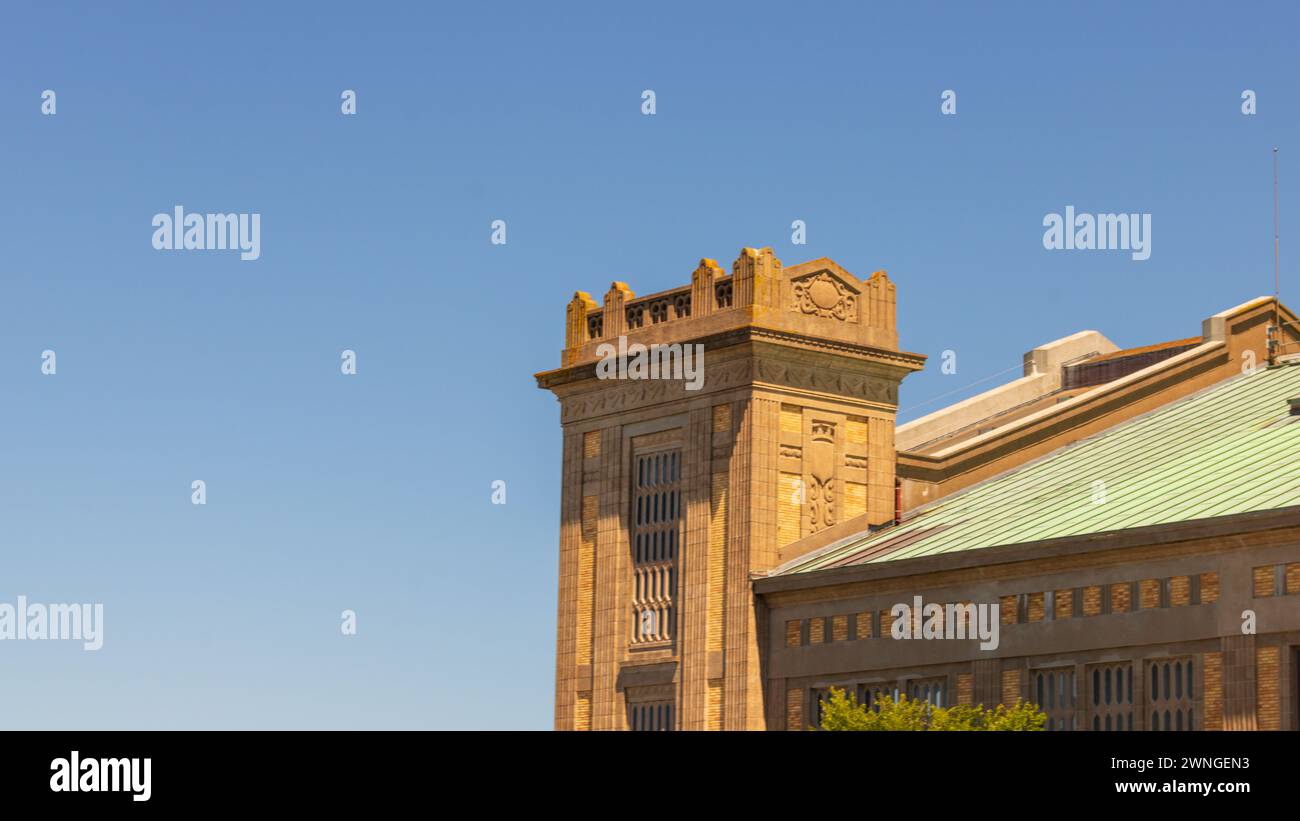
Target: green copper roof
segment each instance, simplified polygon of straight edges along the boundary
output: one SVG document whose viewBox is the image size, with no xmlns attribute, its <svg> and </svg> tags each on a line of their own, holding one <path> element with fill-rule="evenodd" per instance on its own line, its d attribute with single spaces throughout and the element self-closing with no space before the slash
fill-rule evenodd
<svg viewBox="0 0 1300 821">
<path fill-rule="evenodd" d="M 793 573 L 1000 546 L 1300 505 L 1300 416 L 1290 416 L 1287 399 L 1300 396 L 1300 363 L 1291 363 L 1232 378 L 923 507 L 901 525 L 848 538 L 792 562 L 778 573 Z"/>
</svg>

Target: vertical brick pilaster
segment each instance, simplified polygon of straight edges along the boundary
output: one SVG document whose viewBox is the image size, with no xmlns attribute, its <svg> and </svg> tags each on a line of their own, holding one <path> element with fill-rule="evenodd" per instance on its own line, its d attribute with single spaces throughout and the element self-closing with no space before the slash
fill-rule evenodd
<svg viewBox="0 0 1300 821">
<path fill-rule="evenodd" d="M 752 590 L 749 579 L 750 522 L 748 513 L 751 507 L 749 476 L 751 472 L 753 416 L 752 402 L 746 399 L 734 403 L 732 408 L 733 438 L 728 477 L 730 511 L 727 538 L 725 671 L 723 724 L 726 730 L 747 729 L 748 664 L 750 660 L 749 642 L 751 634 L 748 628 L 752 615 Z"/>
<path fill-rule="evenodd" d="M 583 463 L 582 434 L 566 432 L 563 439 L 559 573 L 560 585 L 558 597 L 557 630 L 557 668 L 555 702 L 555 730 L 574 730 L 577 666 L 575 645 L 577 612 L 576 591 L 577 568 L 581 535 L 581 508 Z"/>
<path fill-rule="evenodd" d="M 874 415 L 868 417 L 867 451 L 868 455 L 868 486 L 866 503 L 869 523 L 875 525 L 892 522 L 895 515 L 895 491 L 896 453 L 894 441 L 894 421 L 892 416 Z"/>
<path fill-rule="evenodd" d="M 1255 687 L 1256 691 L 1256 722 L 1258 730 L 1281 730 L 1281 694 L 1280 690 L 1281 656 L 1280 647 L 1276 646 L 1256 647 L 1255 655 L 1256 663 Z"/>
<path fill-rule="evenodd" d="M 750 556 L 748 574 L 766 572 L 778 565 L 780 559 L 777 512 L 771 501 L 778 491 L 780 426 L 780 402 L 772 399 L 754 399 L 751 435 L 754 441 L 750 477 L 751 497 Z M 751 636 L 749 643 L 754 663 L 748 671 L 749 688 L 746 721 L 747 729 L 766 729 L 763 701 L 768 622 L 762 603 L 753 601 L 752 587 L 747 578 L 744 589 L 751 603 L 748 608 Z M 767 255 L 779 272 L 779 264 L 768 249 L 763 249 Z"/>
<path fill-rule="evenodd" d="M 711 408 L 693 409 L 689 415 L 683 452 L 685 470 L 683 491 L 686 499 L 684 549 L 681 562 L 683 596 L 681 642 L 681 726 L 688 730 L 707 730 L 708 698 L 708 673 L 709 589 L 712 428 L 713 424 Z"/>
<path fill-rule="evenodd" d="M 974 677 L 972 673 L 961 673 L 957 675 L 956 688 L 956 704 L 960 706 L 974 706 Z"/>
<path fill-rule="evenodd" d="M 734 439 L 728 477 L 730 515 L 727 536 L 725 680 L 724 691 L 724 725 L 726 729 L 763 729 L 765 720 L 760 642 L 765 631 L 756 611 L 750 578 L 752 572 L 769 570 L 778 561 L 776 509 L 772 502 L 777 492 L 777 449 L 779 434 L 779 401 L 751 397 L 734 403 L 732 413 Z"/>
<path fill-rule="evenodd" d="M 1256 711 L 1256 651 L 1254 635 L 1234 635 L 1221 638 L 1223 690 L 1223 730 L 1254 730 L 1258 727 Z"/>
<path fill-rule="evenodd" d="M 1202 653 L 1203 730 L 1224 730 L 1223 699 L 1222 656 L 1220 652 Z"/>
<path fill-rule="evenodd" d="M 785 730 L 798 731 L 804 729 L 804 691 L 800 688 L 788 687 L 786 691 Z"/>
<path fill-rule="evenodd" d="M 622 466 L 624 462 L 622 426 L 616 426 L 603 430 L 600 449 L 600 497 L 596 557 L 596 622 L 593 656 L 592 727 L 597 730 L 622 729 L 625 725 L 622 694 L 616 688 L 619 662 L 627 642 L 628 622 L 623 603 L 629 600 L 626 595 L 627 557 L 624 515 L 628 503 L 623 491 L 625 483 Z"/>
<path fill-rule="evenodd" d="M 1000 703 L 1007 707 L 1013 707 L 1022 699 L 1023 671 L 1019 666 L 1001 670 L 1001 684 Z"/>
</svg>

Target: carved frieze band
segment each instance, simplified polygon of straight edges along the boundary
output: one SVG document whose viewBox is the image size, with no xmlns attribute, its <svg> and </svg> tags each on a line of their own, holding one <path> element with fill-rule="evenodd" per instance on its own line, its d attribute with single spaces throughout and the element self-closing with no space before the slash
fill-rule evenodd
<svg viewBox="0 0 1300 821">
<path fill-rule="evenodd" d="M 561 422 L 568 422 L 697 396 L 704 392 L 718 391 L 756 382 L 815 391 L 892 405 L 897 404 L 897 384 L 861 375 L 765 360 L 739 360 L 712 366 L 704 364 L 704 385 L 702 391 L 687 391 L 682 380 L 626 380 L 618 385 L 565 398 L 562 402 Z"/>
<path fill-rule="evenodd" d="M 897 404 L 897 385 L 865 376 L 845 373 L 833 370 L 790 365 L 784 363 L 760 360 L 757 364 L 755 381 L 817 391 L 890 404 Z"/>
</svg>

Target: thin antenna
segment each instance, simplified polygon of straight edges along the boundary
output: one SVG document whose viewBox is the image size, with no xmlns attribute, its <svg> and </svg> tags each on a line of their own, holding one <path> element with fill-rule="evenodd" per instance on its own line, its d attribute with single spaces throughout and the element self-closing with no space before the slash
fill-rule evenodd
<svg viewBox="0 0 1300 821">
<path fill-rule="evenodd" d="M 1275 297 L 1280 297 L 1280 291 L 1279 242 L 1278 194 L 1278 148 L 1274 145 L 1273 152 L 1274 213 L 1275 241 Z"/>
<path fill-rule="evenodd" d="M 1268 361 L 1270 365 L 1275 364 L 1278 351 L 1281 345 L 1283 336 L 1280 313 L 1280 279 L 1279 246 L 1278 187 L 1278 148 L 1274 145 L 1273 152 L 1274 233 L 1275 281 L 1275 299 L 1274 304 L 1275 316 L 1273 326 L 1269 330 L 1269 338 L 1267 342 L 1268 352 Z"/>
</svg>

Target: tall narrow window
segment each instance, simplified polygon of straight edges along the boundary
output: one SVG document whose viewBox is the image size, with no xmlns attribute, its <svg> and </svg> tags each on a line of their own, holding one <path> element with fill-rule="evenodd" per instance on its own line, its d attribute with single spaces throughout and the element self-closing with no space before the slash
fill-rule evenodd
<svg viewBox="0 0 1300 821">
<path fill-rule="evenodd" d="M 1076 730 L 1075 714 L 1077 695 L 1077 686 L 1075 668 L 1038 669 L 1032 673 L 1033 690 L 1033 700 L 1047 716 L 1045 730 Z"/>
<path fill-rule="evenodd" d="M 1087 670 L 1091 729 L 1095 731 L 1133 731 L 1133 714 L 1134 698 L 1133 665 L 1129 662 L 1092 665 Z"/>
<path fill-rule="evenodd" d="M 675 634 L 675 599 L 677 587 L 677 558 L 680 551 L 681 511 L 681 450 L 663 450 L 634 456 L 633 470 L 632 531 L 631 540 L 633 567 L 632 600 L 632 645 L 672 641 Z"/>
<path fill-rule="evenodd" d="M 858 703 L 878 711 L 882 701 L 895 701 L 899 700 L 900 690 L 896 685 L 878 682 L 876 683 L 862 683 L 857 686 L 857 697 Z"/>
<path fill-rule="evenodd" d="M 932 678 L 914 679 L 907 682 L 907 695 L 910 700 L 924 702 L 937 707 L 947 707 L 947 676 Z"/>
<path fill-rule="evenodd" d="M 629 729 L 633 731 L 672 731 L 675 727 L 675 704 L 670 701 L 654 701 L 628 704 L 628 721 Z"/>
<path fill-rule="evenodd" d="M 812 691 L 812 695 L 814 714 L 813 726 L 819 728 L 821 727 L 826 704 L 828 703 L 831 697 L 830 688 L 820 688 Z"/>
<path fill-rule="evenodd" d="M 1159 731 L 1189 731 L 1194 729 L 1195 695 L 1193 658 L 1188 657 L 1149 661 L 1147 678 L 1149 721 L 1146 730 Z"/>
</svg>

